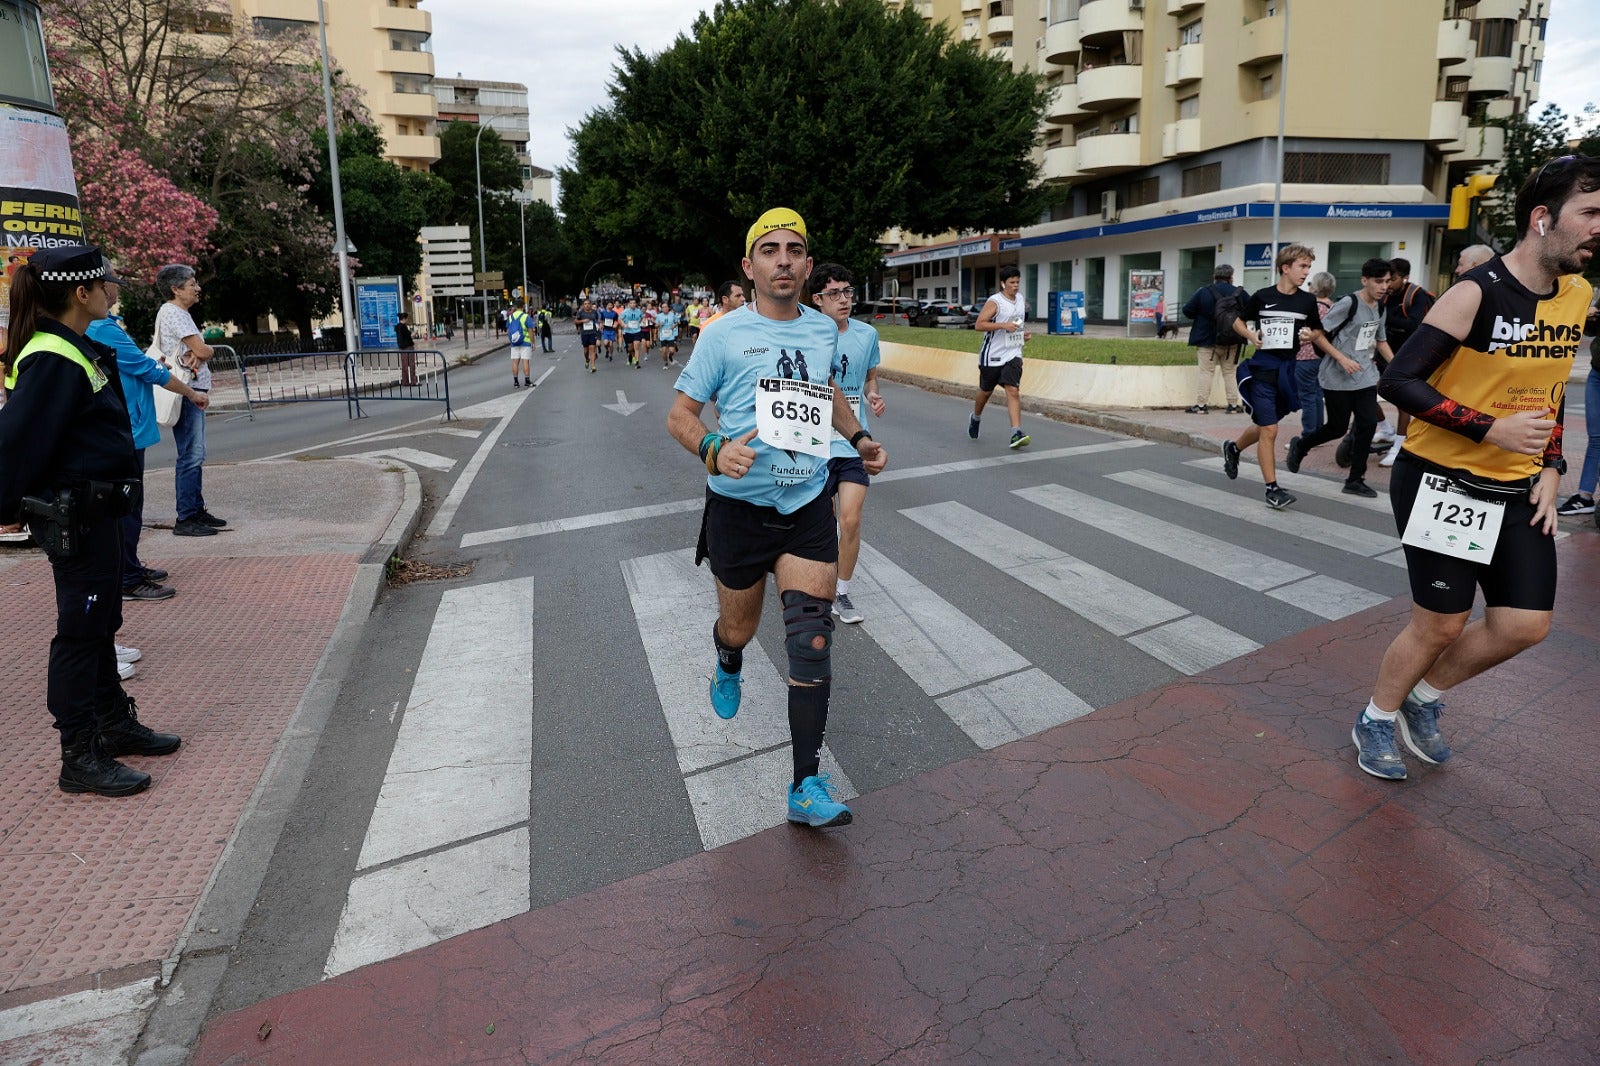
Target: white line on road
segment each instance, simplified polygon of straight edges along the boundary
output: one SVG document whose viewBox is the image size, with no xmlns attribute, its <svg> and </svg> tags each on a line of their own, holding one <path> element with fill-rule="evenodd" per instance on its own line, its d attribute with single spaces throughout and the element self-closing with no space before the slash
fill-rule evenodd
<svg viewBox="0 0 1600 1066">
<path fill-rule="evenodd" d="M 1107 473 L 1108 478 L 1158 495 L 1167 500 L 1194 506 L 1353 554 L 1374 557 L 1390 552 L 1398 545 L 1398 537 L 1348 525 L 1316 515 L 1290 510 L 1275 511 L 1267 507 L 1258 496 L 1249 497 L 1221 489 L 1204 487 L 1191 482 L 1144 470 Z"/>
<path fill-rule="evenodd" d="M 860 626 L 925 693 L 936 697 L 937 706 L 980 747 L 988 749 L 1086 714 L 1093 708 L 974 621 L 869 545 L 863 544 L 851 591 L 867 618 Z"/>
<path fill-rule="evenodd" d="M 460 542 L 463 548 L 590 528 L 701 510 L 705 500 L 701 498 L 611 511 L 465 534 Z"/>
<path fill-rule="evenodd" d="M 448 471 L 455 466 L 456 460 L 433 453 L 407 447 L 396 447 L 346 455 L 339 458 L 390 458 L 440 471 Z"/>
<path fill-rule="evenodd" d="M 699 510 L 705 505 L 702 498 L 575 516 L 571 518 L 499 528 L 464 535 L 461 544 L 464 548 L 571 531 Z M 874 484 L 996 467 L 1146 447 L 1152 442 L 1142 440 L 1125 440 L 1062 448 L 1031 453 L 1013 454 L 887 471 L 873 479 Z"/>
<path fill-rule="evenodd" d="M 534 578 L 524 578 L 445 591 L 436 613 L 357 865 L 362 869 L 525 821 L 529 816 L 529 790 L 531 786 Z"/>
<path fill-rule="evenodd" d="M 525 825 L 504 833 L 466 843 L 445 851 L 416 858 L 353 880 L 325 968 L 325 975 L 331 977 L 414 950 L 530 910 L 530 835 Z"/>
<path fill-rule="evenodd" d="M 717 718 L 709 704 L 709 681 L 715 660 L 710 630 L 718 612 L 711 576 L 695 567 L 691 549 L 625 560 L 621 565 L 640 636 L 704 846 L 709 849 L 782 823 L 785 817 L 785 799 L 791 759 L 786 712 L 787 685 L 757 641 L 744 648 L 742 711 L 730 721 Z M 834 797 L 844 800 L 856 794 L 848 778 L 824 748 L 824 769 L 833 774 Z"/>
<path fill-rule="evenodd" d="M 1297 494 L 1312 495 L 1393 517 L 1387 492 L 1381 492 L 1377 499 L 1356 496 L 1343 492 L 1343 482 L 1308 474 L 1294 474 L 1287 471 L 1279 460 L 1278 471 L 1280 484 Z M 1186 465 L 1207 469 L 1221 473 L 1224 461 L 1218 456 L 1213 458 L 1187 461 Z"/>
<path fill-rule="evenodd" d="M 1115 636 L 1121 637 L 1184 674 L 1198 673 L 1237 656 L 1258 649 L 1260 645 L 1159 596 L 1011 528 L 960 503 L 952 502 L 902 510 L 902 514 L 944 539 L 996 567 Z"/>
<path fill-rule="evenodd" d="M 482 466 L 521 405 L 534 393 L 529 389 L 510 399 L 508 411 L 482 441 L 465 468 L 458 477 L 427 529 L 426 535 L 430 537 L 440 536 L 447 530 Z M 554 368 L 547 368 L 538 380 L 542 382 Z"/>
</svg>

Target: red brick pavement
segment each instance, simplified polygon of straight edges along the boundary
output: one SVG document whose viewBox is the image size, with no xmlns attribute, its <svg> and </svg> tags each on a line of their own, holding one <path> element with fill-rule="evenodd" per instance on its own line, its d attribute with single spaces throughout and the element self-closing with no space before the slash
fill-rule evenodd
<svg viewBox="0 0 1600 1066">
<path fill-rule="evenodd" d="M 0 735 L 0 776 L 7 790 L 0 812 L 0 1007 L 100 984 L 118 984 L 152 973 L 175 944 L 339 620 L 360 556 L 349 552 L 270 557 L 155 557 L 160 541 L 146 543 L 147 564 L 170 568 L 180 596 L 167 602 L 125 604 L 121 641 L 143 650 L 138 676 L 125 685 L 148 725 L 183 735 L 184 745 L 175 756 L 126 760 L 156 777 L 150 791 L 119 801 L 58 791 L 59 745 L 44 703 L 44 676 L 54 616 L 53 586 L 47 563 L 40 557 L 0 571 L 8 623 L 0 632 Z"/>
<path fill-rule="evenodd" d="M 195 1054 L 195 1063 L 710 1062 L 1341 1062 L 1594 1061 L 1600 1057 L 1600 903 L 1593 857 L 1600 853 L 1597 690 L 1600 685 L 1600 537 L 1587 525 L 1561 544 L 1563 586 L 1554 633 L 1543 646 L 1451 693 L 1445 726 L 1458 758 L 1395 786 L 1358 772 L 1348 734 L 1382 652 L 1406 615 L 1402 600 L 1289 638 L 1221 667 L 855 801 L 856 825 L 824 834 L 784 827 L 213 1020 Z"/>
</svg>

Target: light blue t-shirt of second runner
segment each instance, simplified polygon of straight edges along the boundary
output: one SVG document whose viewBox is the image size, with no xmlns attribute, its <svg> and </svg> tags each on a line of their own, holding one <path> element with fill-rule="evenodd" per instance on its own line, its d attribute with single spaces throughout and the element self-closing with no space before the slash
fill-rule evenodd
<svg viewBox="0 0 1600 1066">
<path fill-rule="evenodd" d="M 620 316 L 625 333 L 637 333 L 643 331 L 644 313 L 640 308 L 626 308 L 621 312 Z"/>
<path fill-rule="evenodd" d="M 826 384 L 835 363 L 839 332 L 835 321 L 815 309 L 801 306 L 799 319 L 778 321 L 762 317 L 751 305 L 723 316 L 702 331 L 691 358 L 674 387 L 699 403 L 717 401 L 720 434 L 736 439 L 756 429 L 757 381 L 764 377 L 782 377 Z M 708 476 L 707 485 L 718 494 L 791 514 L 817 497 L 826 485 L 826 458 L 776 449 L 756 438 L 749 442 L 757 457 L 749 472 L 738 480 L 719 475 Z"/>
<path fill-rule="evenodd" d="M 834 370 L 834 379 L 849 401 L 864 429 L 870 429 L 868 422 L 870 413 L 864 398 L 866 380 L 870 371 L 880 364 L 879 336 L 872 326 L 851 318 L 845 331 L 839 335 Z M 832 456 L 837 457 L 856 457 L 859 453 L 847 440 L 835 434 L 832 444 Z"/>
</svg>

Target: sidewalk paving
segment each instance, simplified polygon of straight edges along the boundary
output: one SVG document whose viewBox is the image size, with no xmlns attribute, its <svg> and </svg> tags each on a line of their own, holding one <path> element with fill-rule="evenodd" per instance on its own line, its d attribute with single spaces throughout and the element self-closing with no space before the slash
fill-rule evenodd
<svg viewBox="0 0 1600 1066">
<path fill-rule="evenodd" d="M 9 739 L 0 760 L 9 795 L 0 813 L 0 1024 L 15 1007 L 44 999 L 165 976 L 241 817 L 317 677 L 317 670 L 350 607 L 364 620 L 381 579 L 382 561 L 421 505 L 415 475 L 396 466 L 355 461 L 210 464 L 206 481 L 211 505 L 229 519 L 232 528 L 212 538 L 177 539 L 164 529 L 147 529 L 140 548 L 146 563 L 168 569 L 179 594 L 168 602 L 126 603 L 119 641 L 142 649 L 137 676 L 125 685 L 146 723 L 182 735 L 186 743 L 175 756 L 127 760 L 157 778 L 152 790 L 118 801 L 62 794 L 56 787 L 60 748 L 44 704 L 49 635 L 54 629 L 53 585 L 47 561 L 34 551 L 0 554 L 7 623 L 0 635 L 0 729 Z M 171 514 L 171 477 L 147 481 L 147 516 Z M 20 1049 L 0 1025 L 0 1061 L 20 1061 Z"/>
<path fill-rule="evenodd" d="M 1394 787 L 1356 772 L 1348 731 L 1382 649 L 1404 621 L 1404 600 L 1283 640 L 1235 662 L 853 802 L 858 824 L 826 835 L 781 828 L 211 1021 L 193 1055 L 197 1063 L 521 1060 L 920 1061 L 1480 1059 L 1572 1060 L 1600 1053 L 1600 915 L 1590 869 L 1600 838 L 1594 772 L 1571 756 L 1597 748 L 1595 641 L 1600 638 L 1600 533 L 1568 522 L 1556 628 L 1547 644 L 1453 693 L 1446 726 L 1460 758 Z M 0 639 L 1 721 L 14 741 L 0 761 L 15 796 L 0 818 L 0 1061 L 116 1061 L 133 1044 L 157 979 L 225 964 L 193 921 L 217 894 L 246 909 L 255 889 L 227 863 L 235 832 L 273 833 L 287 811 L 259 812 L 253 799 L 284 763 L 307 757 L 337 684 L 338 652 L 370 610 L 388 553 L 405 540 L 420 501 L 415 476 L 366 463 L 325 461 L 208 466 L 208 494 L 236 531 L 193 541 L 147 531 L 146 561 L 171 569 L 180 596 L 165 604 L 126 604 L 122 639 L 147 655 L 130 687 L 147 721 L 186 736 L 176 757 L 129 760 L 161 778 L 148 794 L 115 803 L 57 792 L 55 738 L 42 702 L 51 608 L 49 569 L 41 558 L 0 554 L 10 625 Z M 1182 413 L 1051 411 L 1058 416 L 1214 451 L 1244 420 Z M 147 514 L 170 514 L 170 479 L 154 478 Z M 1332 472 L 1331 446 L 1308 459 L 1305 472 Z M 204 1014 L 205 983 L 184 1010 Z"/>
</svg>

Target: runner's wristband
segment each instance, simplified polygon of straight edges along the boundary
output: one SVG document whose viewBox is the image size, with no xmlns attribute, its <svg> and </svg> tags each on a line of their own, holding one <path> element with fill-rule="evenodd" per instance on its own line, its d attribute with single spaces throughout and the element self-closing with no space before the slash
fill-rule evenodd
<svg viewBox="0 0 1600 1066">
<path fill-rule="evenodd" d="M 861 429 L 849 438 L 849 443 L 852 448 L 857 447 L 861 439 L 874 439 L 868 431 Z"/>
<path fill-rule="evenodd" d="M 720 474 L 718 463 L 721 447 L 728 442 L 729 438 L 719 435 L 712 444 L 706 458 L 706 466 L 709 473 L 715 476 Z"/>
<path fill-rule="evenodd" d="M 699 458 L 704 462 L 710 449 L 712 442 L 716 440 L 720 435 L 715 432 L 708 432 L 703 438 L 699 445 L 698 452 Z"/>
</svg>

